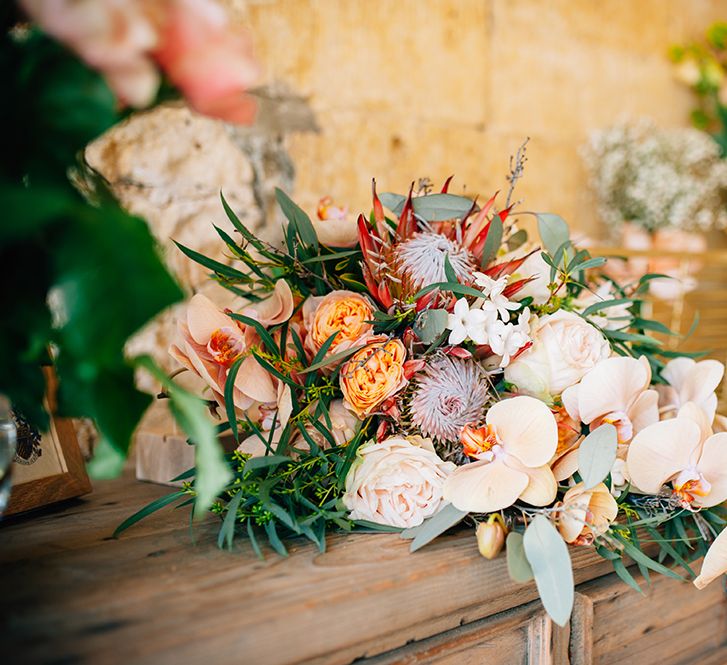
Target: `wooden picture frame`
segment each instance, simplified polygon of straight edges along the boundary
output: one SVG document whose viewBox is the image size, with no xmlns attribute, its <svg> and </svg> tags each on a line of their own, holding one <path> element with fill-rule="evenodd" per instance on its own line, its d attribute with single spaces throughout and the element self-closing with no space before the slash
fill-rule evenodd
<svg viewBox="0 0 727 665">
<path fill-rule="evenodd" d="M 38 448 L 44 448 L 53 458 L 55 468 L 41 477 L 22 480 L 21 466 L 17 461 L 12 464 L 12 484 L 9 502 L 3 515 L 8 516 L 36 509 L 60 501 L 81 496 L 92 491 L 91 484 L 86 471 L 85 464 L 78 440 L 74 424 L 71 419 L 52 415 L 50 432 L 38 434 Z M 46 368 L 49 410 L 51 414 L 55 413 L 55 376 L 50 368 Z"/>
</svg>

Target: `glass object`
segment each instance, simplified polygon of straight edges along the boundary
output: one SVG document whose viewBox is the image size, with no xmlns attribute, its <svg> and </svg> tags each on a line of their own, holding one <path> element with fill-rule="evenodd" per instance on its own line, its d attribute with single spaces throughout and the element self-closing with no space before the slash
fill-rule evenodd
<svg viewBox="0 0 727 665">
<path fill-rule="evenodd" d="M 4 395 L 0 395 L 0 515 L 2 515 L 6 507 L 10 495 L 11 483 L 11 479 L 10 475 L 12 463 L 16 452 L 17 436 L 16 426 L 12 414 L 10 402 Z"/>
</svg>

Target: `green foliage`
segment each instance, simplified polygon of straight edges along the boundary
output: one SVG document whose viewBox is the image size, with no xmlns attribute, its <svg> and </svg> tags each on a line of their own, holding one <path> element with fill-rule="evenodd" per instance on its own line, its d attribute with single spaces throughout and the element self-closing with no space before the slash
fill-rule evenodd
<svg viewBox="0 0 727 665">
<path fill-rule="evenodd" d="M 0 204 L 8 221 L 0 231 L 0 255 L 6 299 L 0 358 L 0 389 L 33 423 L 44 429 L 48 421 L 43 405 L 45 386 L 39 365 L 49 362 L 48 349 L 54 347 L 59 381 L 58 404 L 61 415 L 88 416 L 95 420 L 103 438 L 94 469 L 106 475 L 120 469 L 134 428 L 151 399 L 134 388 L 133 369 L 122 354 L 125 341 L 156 314 L 182 297 L 182 292 L 160 260 L 158 249 L 144 221 L 123 211 L 115 199 L 76 164 L 85 145 L 121 119 L 118 104 L 102 77 L 58 44 L 37 31 L 4 33 L 0 50 L 0 64 L 8 103 L 0 106 L 0 119 L 9 130 L 3 134 L 0 174 Z M 84 187 L 83 193 L 69 181 L 69 171 Z"/>
</svg>

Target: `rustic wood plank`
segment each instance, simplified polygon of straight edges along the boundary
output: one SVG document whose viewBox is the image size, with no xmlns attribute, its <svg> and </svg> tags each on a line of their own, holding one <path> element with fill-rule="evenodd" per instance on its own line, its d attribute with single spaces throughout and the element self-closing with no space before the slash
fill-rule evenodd
<svg viewBox="0 0 727 665">
<path fill-rule="evenodd" d="M 22 656 L 22 663 L 59 662 L 118 663 L 242 662 L 265 665 L 296 663 L 341 664 L 383 652 L 491 617 L 533 601 L 537 595 L 533 584 L 518 586 L 508 579 L 504 557 L 488 562 L 478 554 L 474 538 L 469 531 L 450 534 L 412 555 L 408 551 L 408 543 L 391 534 L 331 536 L 325 554 L 301 539 L 290 544 L 291 557 L 284 559 L 268 551 L 263 562 L 254 557 L 246 540 L 236 545 L 232 553 L 215 547 L 217 520 L 211 517 L 190 531 L 187 510 L 164 510 L 131 529 L 118 540 L 109 538 L 121 519 L 170 489 L 126 478 L 97 484 L 93 495 L 26 520 L 14 519 L 0 526 L 0 637 L 4 654 Z M 577 583 L 610 573 L 610 565 L 585 547 L 572 550 Z"/>
</svg>

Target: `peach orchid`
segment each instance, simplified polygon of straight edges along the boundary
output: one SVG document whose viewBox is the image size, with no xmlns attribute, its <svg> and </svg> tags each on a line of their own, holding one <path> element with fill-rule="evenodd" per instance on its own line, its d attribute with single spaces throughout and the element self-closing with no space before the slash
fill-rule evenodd
<svg viewBox="0 0 727 665">
<path fill-rule="evenodd" d="M 562 395 L 563 406 L 572 418 L 587 425 L 593 430 L 604 423 L 612 423 L 617 429 L 620 459 L 624 457 L 628 446 L 635 434 L 659 420 L 657 391 L 649 388 L 651 380 L 651 370 L 647 359 L 643 356 L 638 359 L 626 357 L 613 357 L 603 360 L 587 373 L 579 383 L 566 389 Z M 556 477 L 562 481 L 577 470 L 577 445 L 559 459 Z"/>
<path fill-rule="evenodd" d="M 552 502 L 556 496 L 557 484 L 548 464 L 556 450 L 558 435 L 555 418 L 544 402 L 528 396 L 518 396 L 495 403 L 487 413 L 484 428 L 468 428 L 464 451 L 478 461 L 459 467 L 446 479 L 444 486 L 444 498 L 460 510 L 485 513 L 500 510 L 509 506 L 519 499 L 532 505 L 543 506 Z"/>
<path fill-rule="evenodd" d="M 657 494 L 665 484 L 671 483 L 673 492 L 685 509 L 693 509 L 715 506 L 727 500 L 727 432 L 714 434 L 701 407 L 689 402 L 681 408 L 677 417 L 650 425 L 634 437 L 629 448 L 626 460 L 628 473 L 632 483 L 640 490 L 649 494 Z"/>
</svg>

